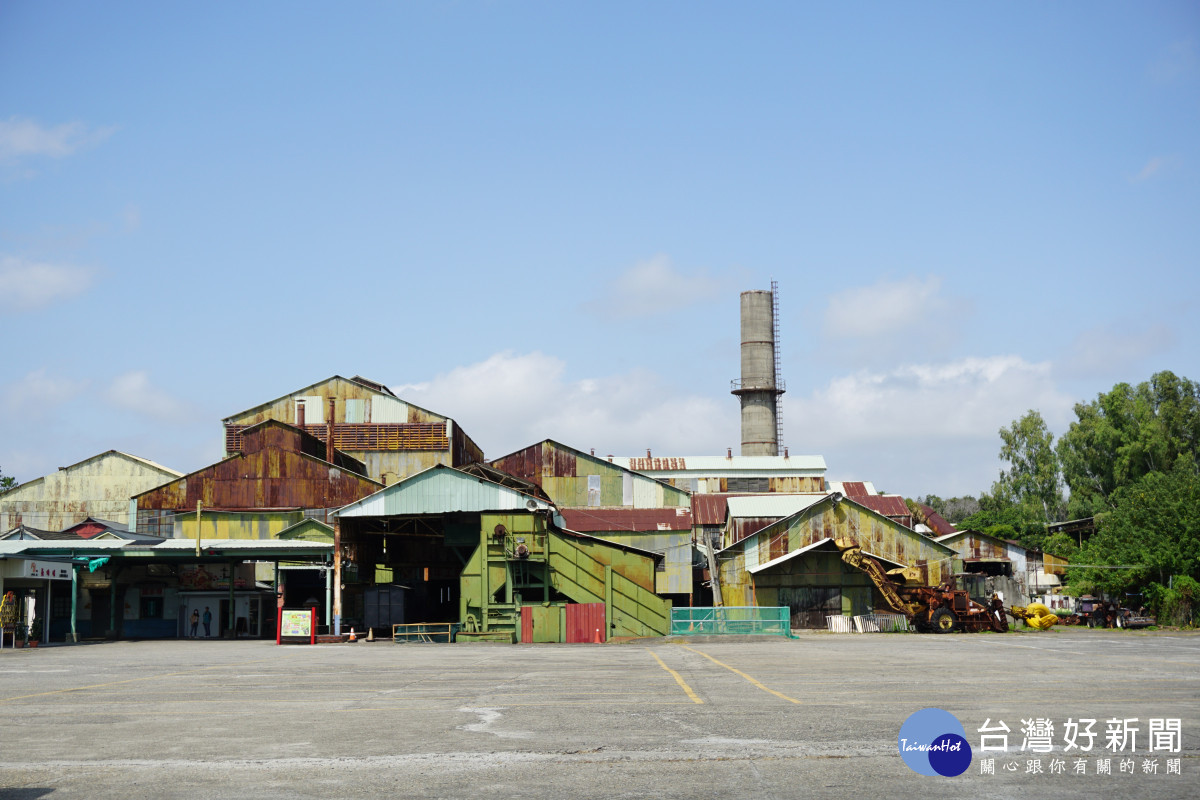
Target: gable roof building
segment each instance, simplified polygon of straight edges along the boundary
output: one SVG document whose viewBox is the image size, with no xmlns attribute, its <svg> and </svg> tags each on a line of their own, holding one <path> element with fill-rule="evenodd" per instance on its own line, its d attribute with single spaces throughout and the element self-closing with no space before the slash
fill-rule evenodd
<svg viewBox="0 0 1200 800">
<path fill-rule="evenodd" d="M 337 451 L 329 452 L 327 446 L 305 431 L 272 419 L 245 428 L 240 436 L 241 451 L 219 462 L 132 497 L 130 515 L 137 520 L 137 532 L 170 537 L 194 537 L 197 504 L 202 508 L 202 535 L 223 538 L 268 539 L 309 513 L 339 508 L 377 491 L 383 485 L 365 476 L 363 463 Z"/>
<path fill-rule="evenodd" d="M 277 420 L 302 429 L 325 444 L 331 437 L 335 449 L 364 462 L 367 476 L 386 485 L 435 465 L 460 466 L 483 460 L 482 451 L 452 419 L 402 400 L 382 384 L 357 376 L 349 379 L 337 375 L 224 418 L 226 456 L 242 451 L 242 434 L 250 426 L 269 420 Z"/>
<path fill-rule="evenodd" d="M 59 531 L 89 517 L 109 520 L 119 525 L 129 525 L 129 500 L 131 496 L 180 477 L 181 473 L 140 457 L 114 450 L 109 450 L 72 465 L 60 468 L 57 472 L 23 483 L 0 495 L 0 531 L 7 531 L 22 524 L 32 528 L 50 531 Z"/>
</svg>

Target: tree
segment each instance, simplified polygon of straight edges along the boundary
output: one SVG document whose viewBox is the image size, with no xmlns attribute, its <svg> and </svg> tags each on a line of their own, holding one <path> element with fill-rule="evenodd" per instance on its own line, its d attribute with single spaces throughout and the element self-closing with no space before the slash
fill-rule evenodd
<svg viewBox="0 0 1200 800">
<path fill-rule="evenodd" d="M 1193 470 L 1200 471 L 1200 384 L 1163 370 L 1136 387 L 1120 382 L 1109 392 L 1100 394 L 1093 403 L 1075 405 L 1076 420 L 1059 440 L 1057 454 L 1071 498 L 1068 513 L 1073 518 L 1091 516 L 1114 507 L 1113 495 L 1120 487 L 1131 485 L 1150 473 L 1171 470 L 1182 455 Z"/>
<path fill-rule="evenodd" d="M 1085 564 L 1116 565 L 1123 569 L 1103 570 L 1081 570 L 1081 574 L 1071 576 L 1072 583 L 1088 583 L 1111 593 L 1142 586 L 1151 581 L 1167 585 L 1173 575 L 1200 578 L 1200 477 L 1187 456 L 1180 456 L 1170 471 L 1149 473 L 1133 484 L 1119 488 L 1111 495 L 1112 511 L 1100 517 L 1097 533 L 1083 546 L 1081 558 Z"/>
<path fill-rule="evenodd" d="M 931 494 L 923 497 L 917 497 L 916 502 L 930 507 L 950 523 L 956 525 L 964 519 L 980 511 L 980 505 L 978 500 L 972 496 L 955 497 L 946 499 Z"/>
<path fill-rule="evenodd" d="M 999 480 L 993 485 L 992 496 L 998 501 L 1020 506 L 1031 506 L 1039 508 L 1044 522 L 1058 521 L 1064 507 L 1061 478 L 1052 435 L 1038 411 L 1031 410 L 1009 427 L 1000 429 L 999 434 L 1002 440 L 1000 458 L 1009 462 L 1011 468 L 1001 471 Z"/>
<path fill-rule="evenodd" d="M 10 476 L 4 476 L 2 470 L 0 470 L 0 494 L 7 491 L 18 485 L 17 480 Z"/>
</svg>

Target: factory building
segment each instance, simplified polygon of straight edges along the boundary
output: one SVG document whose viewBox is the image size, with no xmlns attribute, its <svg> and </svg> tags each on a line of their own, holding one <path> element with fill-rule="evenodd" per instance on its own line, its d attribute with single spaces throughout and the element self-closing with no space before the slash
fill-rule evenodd
<svg viewBox="0 0 1200 800">
<path fill-rule="evenodd" d="M 225 418 L 224 425 L 226 456 L 242 451 L 241 438 L 246 427 L 271 419 L 287 423 L 303 430 L 324 443 L 331 438 L 335 449 L 363 462 L 368 477 L 386 485 L 437 464 L 461 466 L 483 460 L 482 451 L 452 419 L 403 401 L 383 385 L 358 376 L 348 379 L 338 375 Z"/>
<path fill-rule="evenodd" d="M 740 493 L 808 493 L 825 491 L 826 463 L 820 455 L 798 456 L 733 456 L 731 452 L 724 456 L 655 457 L 648 451 L 645 457 L 611 457 L 611 463 L 622 468 L 651 477 L 693 494 Z"/>
<path fill-rule="evenodd" d="M 959 571 L 960 561 L 954 549 L 930 539 L 838 493 L 831 493 L 785 518 L 744 536 L 717 553 L 720 592 L 724 606 L 787 606 L 791 611 L 793 628 L 825 628 L 827 616 L 868 614 L 887 606 L 865 573 L 845 564 L 832 540 L 849 540 L 861 546 L 864 551 L 889 567 L 916 567 L 922 584 L 938 585 Z"/>
<path fill-rule="evenodd" d="M 272 419 L 244 429 L 239 436 L 240 451 L 220 461 L 128 499 L 128 515 L 137 520 L 137 532 L 171 538 L 189 538 L 253 539 L 269 539 L 309 515 L 324 519 L 331 511 L 381 489 L 381 484 L 367 477 L 363 463 L 343 454 L 299 428 Z"/>
<path fill-rule="evenodd" d="M 658 554 L 569 530 L 560 512 L 539 487 L 489 467 L 460 469 L 438 465 L 340 509 L 335 516 L 340 536 L 341 558 L 354 566 L 342 598 L 343 618 L 363 620 L 380 607 L 373 597 L 381 590 L 381 580 L 363 580 L 365 575 L 380 576 L 404 597 L 402 617 L 379 621 L 391 625 L 420 625 L 425 633 L 438 624 L 455 629 L 458 640 L 529 641 L 606 641 L 611 637 L 661 635 L 669 631 L 671 603 L 655 594 Z"/>
<path fill-rule="evenodd" d="M 133 521 L 129 517 L 129 496 L 178 478 L 183 474 L 143 458 L 114 450 L 109 450 L 47 475 L 21 484 L 0 495 L 0 533 L 21 525 L 40 530 L 59 531 L 89 517 L 106 520 L 118 525 L 132 527 Z"/>
</svg>

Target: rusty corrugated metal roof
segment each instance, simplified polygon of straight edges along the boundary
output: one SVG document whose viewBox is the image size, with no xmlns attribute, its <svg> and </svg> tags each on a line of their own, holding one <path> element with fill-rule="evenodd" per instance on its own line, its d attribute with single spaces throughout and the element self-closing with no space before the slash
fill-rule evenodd
<svg viewBox="0 0 1200 800">
<path fill-rule="evenodd" d="M 727 503 L 729 495 L 719 494 L 692 494 L 691 501 L 694 522 L 698 525 L 714 525 L 719 526 L 724 524 L 727 511 Z"/>
<path fill-rule="evenodd" d="M 935 536 L 941 536 L 954 533 L 958 529 L 930 507 L 920 503 L 915 504 L 921 511 L 924 518 L 924 523 L 934 532 Z"/>
<path fill-rule="evenodd" d="M 559 509 L 566 527 L 572 530 L 582 532 L 625 531 L 683 531 L 692 529 L 692 511 L 687 508 L 645 509 L 635 508 L 565 508 Z"/>
<path fill-rule="evenodd" d="M 911 512 L 907 507 L 903 497 L 898 495 L 875 495 L 855 496 L 847 495 L 849 499 L 887 517 L 911 517 Z"/>
</svg>

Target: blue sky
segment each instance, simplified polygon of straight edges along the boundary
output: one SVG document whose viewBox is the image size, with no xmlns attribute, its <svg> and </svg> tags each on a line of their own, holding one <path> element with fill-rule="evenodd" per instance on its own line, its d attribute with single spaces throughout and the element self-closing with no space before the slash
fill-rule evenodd
<svg viewBox="0 0 1200 800">
<path fill-rule="evenodd" d="M 737 453 L 738 292 L 780 282 L 785 441 L 790 452 L 825 455 L 831 480 L 870 480 L 885 491 L 946 496 L 987 491 L 1000 468 L 998 429 L 1035 407 L 1062 434 L 1074 403 L 1165 369 L 1200 380 L 1200 171 L 1200 7 L 1193 2 L 1009 4 L 897 3 L 567 3 L 511 2 L 116 4 L 13 2 L 0 5 L 0 310 L 9 332 L 0 389 L 0 470 L 23 481 L 114 447 L 187 471 L 221 457 L 221 418 L 335 374 L 366 376 L 458 421 L 491 458 L 547 437 L 617 455 Z"/>
</svg>

